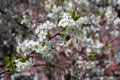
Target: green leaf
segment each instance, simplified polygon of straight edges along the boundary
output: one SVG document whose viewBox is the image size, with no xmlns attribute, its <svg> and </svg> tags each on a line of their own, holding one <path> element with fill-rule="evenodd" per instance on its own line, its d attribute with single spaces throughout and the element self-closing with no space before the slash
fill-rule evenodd
<svg viewBox="0 0 120 80">
<path fill-rule="evenodd" d="M 59 35 L 63 38 L 68 36 L 70 35 L 62 33 Z"/>
<path fill-rule="evenodd" d="M 97 58 L 95 53 L 93 49 L 92 49 L 90 53 L 91 55 L 90 59 L 91 61 L 95 61 L 96 59 Z"/>
<path fill-rule="evenodd" d="M 79 34 L 81 34 L 82 36 L 83 33 L 82 29 L 81 31 L 80 29 Z"/>
<path fill-rule="evenodd" d="M 95 54 L 93 48 L 90 53 L 92 55 L 94 55 Z"/>
<path fill-rule="evenodd" d="M 5 57 L 6 65 L 6 67 L 10 67 L 13 66 L 14 62 L 16 58 L 16 56 L 13 56 L 11 60 L 9 57 Z"/>
<path fill-rule="evenodd" d="M 72 10 L 72 17 L 74 20 L 75 14 L 75 10 Z"/>
<path fill-rule="evenodd" d="M 6 67 L 10 67 L 11 65 L 11 63 L 9 61 L 6 65 Z"/>
<path fill-rule="evenodd" d="M 11 58 L 7 57 L 4 58 L 6 62 L 6 68 L 7 66 L 10 70 L 10 73 L 14 73 L 16 70 L 16 66 L 14 64 L 15 59 L 16 61 L 16 56 L 14 56 L 10 59 Z"/>
<path fill-rule="evenodd" d="M 20 60 L 21 62 L 25 62 L 26 61 L 26 57 L 22 57 Z"/>
<path fill-rule="evenodd" d="M 91 61 L 95 61 L 96 60 L 96 56 L 91 56 L 90 59 Z"/>
<path fill-rule="evenodd" d="M 5 58 L 6 63 L 9 63 L 10 60 L 9 57 L 5 57 L 4 60 Z"/>
<path fill-rule="evenodd" d="M 66 26 L 65 25 L 64 30 L 68 30 L 69 28 L 70 27 Z"/>
<path fill-rule="evenodd" d="M 14 66 L 12 66 L 10 70 L 11 74 L 12 74 L 16 71 L 16 67 Z"/>
<path fill-rule="evenodd" d="M 111 43 L 106 43 L 105 46 L 108 50 L 112 45 Z"/>
<path fill-rule="evenodd" d="M 10 58 L 8 57 L 3 58 L 5 59 L 6 63 L 6 67 L 9 67 L 11 63 L 10 60 Z"/>
<path fill-rule="evenodd" d="M 48 65 L 47 64 L 44 68 L 45 71 L 48 72 L 50 71 L 50 66 Z"/>
<path fill-rule="evenodd" d="M 103 17 L 106 15 L 104 13 L 100 13 L 100 16 Z"/>
<path fill-rule="evenodd" d="M 50 38 L 48 37 L 52 36 L 50 35 L 50 31 L 48 31 L 46 37 Z"/>
<path fill-rule="evenodd" d="M 80 18 L 80 14 L 79 16 L 75 10 L 72 10 L 72 17 L 74 21 L 75 19 L 75 21 L 79 19 Z"/>
<path fill-rule="evenodd" d="M 11 64 L 13 64 L 16 59 L 16 56 L 13 56 L 11 60 Z"/>
</svg>

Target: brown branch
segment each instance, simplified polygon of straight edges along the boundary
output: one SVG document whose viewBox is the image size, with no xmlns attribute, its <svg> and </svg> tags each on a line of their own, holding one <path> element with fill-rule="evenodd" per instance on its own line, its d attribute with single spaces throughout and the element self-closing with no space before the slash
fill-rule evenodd
<svg viewBox="0 0 120 80">
<path fill-rule="evenodd" d="M 113 43 L 111 42 L 115 40 L 119 37 L 114 37 L 113 39 L 107 42 L 108 43 Z"/>
<path fill-rule="evenodd" d="M 0 72 L 0 75 L 5 73 L 9 71 L 9 68 L 5 69 L 2 69 L 4 70 Z"/>
<path fill-rule="evenodd" d="M 57 33 L 54 35 L 50 37 L 49 36 L 49 40 L 50 40 L 57 36 L 57 35 L 61 35 L 59 34 L 66 29 L 62 28 L 62 30 L 61 30 Z"/>
</svg>

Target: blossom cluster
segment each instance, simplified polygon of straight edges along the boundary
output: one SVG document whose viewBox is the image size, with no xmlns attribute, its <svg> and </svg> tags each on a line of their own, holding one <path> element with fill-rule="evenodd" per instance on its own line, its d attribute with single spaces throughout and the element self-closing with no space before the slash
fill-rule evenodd
<svg viewBox="0 0 120 80">
<path fill-rule="evenodd" d="M 111 40 L 118 37 L 119 36 L 119 32 L 120 18 L 119 19 L 118 14 L 115 10 L 114 5 L 112 0 L 108 0 L 108 5 L 104 7 L 98 5 L 102 3 L 100 0 L 62 0 L 58 3 L 54 3 L 58 1 L 55 0 L 45 0 L 44 3 L 44 9 L 47 13 L 42 22 L 37 25 L 33 31 L 36 37 L 31 40 L 27 39 L 22 42 L 18 42 L 17 51 L 19 53 L 23 53 L 23 57 L 27 57 L 34 52 L 34 54 L 38 54 L 42 55 L 43 58 L 47 57 L 48 62 L 53 61 L 58 59 L 54 56 L 56 55 L 63 51 L 67 55 L 65 56 L 70 57 L 70 55 L 78 53 L 77 54 L 77 56 L 73 59 L 76 60 L 75 64 L 77 64 L 78 66 L 77 70 L 78 69 L 83 71 L 80 72 L 88 72 L 86 71 L 94 68 L 96 69 L 101 67 L 99 65 L 98 67 L 95 65 L 99 64 L 98 56 L 102 56 L 103 54 L 107 54 L 111 53 L 111 42 L 109 39 L 107 42 L 102 40 L 102 36 L 103 38 L 105 33 L 109 35 Z M 19 59 L 15 61 L 16 67 L 16 71 L 20 72 L 29 69 L 34 65 L 31 58 L 29 60 L 25 62 L 21 62 Z M 112 62 L 110 58 L 107 62 L 103 61 L 106 65 L 108 63 L 109 65 L 104 68 L 109 68 Z M 73 69 L 71 73 L 74 77 L 74 70 L 73 68 L 77 65 L 73 65 L 69 70 Z M 79 76 L 81 75 L 80 73 Z"/>
<path fill-rule="evenodd" d="M 20 59 L 16 59 L 15 61 L 16 67 L 16 71 L 19 72 L 29 70 L 31 67 L 32 69 L 32 67 L 34 63 L 32 59 L 33 58 L 29 58 L 29 59 L 25 61 L 21 61 Z"/>
</svg>

